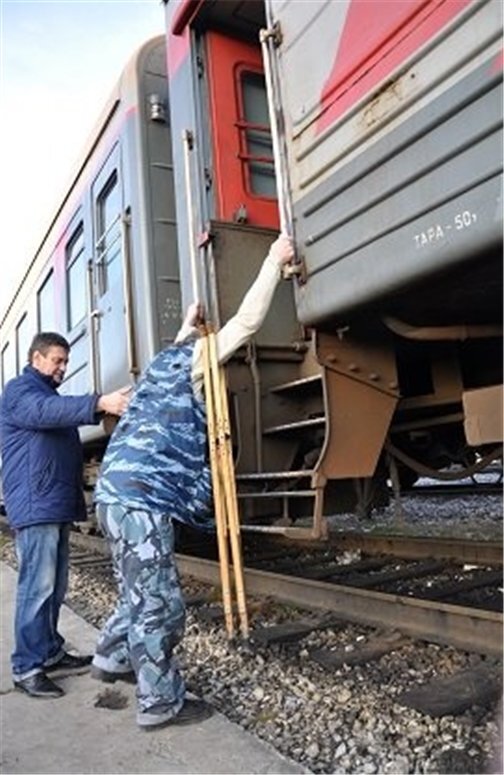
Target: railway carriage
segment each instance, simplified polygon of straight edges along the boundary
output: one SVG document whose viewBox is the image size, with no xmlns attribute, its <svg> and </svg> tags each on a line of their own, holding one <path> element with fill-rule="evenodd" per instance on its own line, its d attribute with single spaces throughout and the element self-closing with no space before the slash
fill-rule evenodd
<svg viewBox="0 0 504 775">
<path fill-rule="evenodd" d="M 180 293 L 170 132 L 166 115 L 166 61 L 163 35 L 144 44 L 126 66 L 98 120 L 79 159 L 59 207 L 1 323 L 2 386 L 24 367 L 31 338 L 39 330 L 62 332 L 71 344 L 71 361 L 61 393 L 108 392 L 133 381 L 157 351 L 173 339 L 180 323 Z M 103 427 L 89 426 L 81 431 L 88 459 L 101 454 L 106 435 Z"/>
<path fill-rule="evenodd" d="M 69 392 L 108 391 L 136 379 L 153 354 L 174 339 L 184 307 L 195 298 L 201 299 L 217 328 L 233 314 L 280 226 L 293 232 L 297 254 L 291 274 L 280 286 L 262 330 L 226 366 L 240 512 L 245 529 L 276 531 L 298 537 L 320 537 L 327 531 L 325 516 L 350 507 L 367 514 L 383 497 L 387 478 L 399 489 L 422 473 L 461 464 L 470 470 L 501 454 L 502 424 L 502 9 L 499 0 L 410 0 L 403 2 L 310 0 L 166 0 L 166 37 L 146 43 L 126 68 L 92 136 L 65 197 L 1 324 L 2 384 L 22 367 L 23 355 L 35 330 L 57 328 L 72 342 L 71 372 L 62 389 Z M 83 430 L 90 488 L 107 440 L 106 428 Z"/>
</svg>

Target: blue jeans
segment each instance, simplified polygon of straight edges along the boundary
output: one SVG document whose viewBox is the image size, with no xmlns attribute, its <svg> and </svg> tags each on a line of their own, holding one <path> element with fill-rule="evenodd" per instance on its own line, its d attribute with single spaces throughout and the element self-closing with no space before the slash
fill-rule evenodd
<svg viewBox="0 0 504 775">
<path fill-rule="evenodd" d="M 183 637 L 185 622 L 185 607 L 174 555 L 174 527 L 169 517 L 135 509 L 128 509 L 118 504 L 106 506 L 99 504 L 97 511 L 98 522 L 109 542 L 119 594 L 115 609 L 100 632 L 93 661 L 96 667 L 114 673 L 124 673 L 133 669 L 137 678 L 137 699 L 139 724 L 145 715 L 156 714 L 167 718 L 175 715 L 183 705 L 185 694 L 185 683 L 172 651 Z"/>
<path fill-rule="evenodd" d="M 57 661 L 62 656 L 64 639 L 58 632 L 58 621 L 60 609 L 67 589 L 69 558 L 69 524 L 42 524 L 21 528 L 15 532 L 16 550 L 19 568 L 14 628 L 15 638 L 15 646 L 11 657 L 12 671 L 15 680 L 23 679 L 42 671 L 44 667 Z"/>
</svg>

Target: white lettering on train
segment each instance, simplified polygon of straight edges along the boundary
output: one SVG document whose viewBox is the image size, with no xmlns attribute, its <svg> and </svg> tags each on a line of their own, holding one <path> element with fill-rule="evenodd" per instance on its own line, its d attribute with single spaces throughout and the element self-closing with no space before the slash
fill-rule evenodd
<svg viewBox="0 0 504 775">
<path fill-rule="evenodd" d="M 459 231 L 468 228 L 477 222 L 477 214 L 466 210 L 454 216 L 452 221 L 443 225 L 437 224 L 430 226 L 426 229 L 414 235 L 415 247 L 420 248 L 430 245 L 442 239 L 453 229 Z"/>
</svg>

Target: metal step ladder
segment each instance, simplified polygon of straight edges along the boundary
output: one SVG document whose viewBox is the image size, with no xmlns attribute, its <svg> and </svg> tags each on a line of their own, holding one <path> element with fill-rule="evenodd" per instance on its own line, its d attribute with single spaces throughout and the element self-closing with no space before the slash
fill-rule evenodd
<svg viewBox="0 0 504 775">
<path fill-rule="evenodd" d="M 248 531 L 274 533 L 300 539 L 317 539 L 326 536 L 326 527 L 323 515 L 323 501 L 325 481 L 316 469 L 317 447 L 322 445 L 326 424 L 323 393 L 322 374 L 316 373 L 271 387 L 267 393 L 282 402 L 281 422 L 266 424 L 261 432 L 266 443 L 275 443 L 276 439 L 288 441 L 294 450 L 292 456 L 293 467 L 284 471 L 266 471 L 236 474 L 237 496 L 243 513 L 254 504 L 263 506 L 264 517 L 252 523 L 242 522 L 242 530 Z M 304 450 L 311 451 L 311 455 L 305 455 L 305 461 L 300 461 Z M 311 517 L 311 526 L 306 526 L 307 518 Z M 303 526 L 295 524 L 301 521 Z"/>
</svg>

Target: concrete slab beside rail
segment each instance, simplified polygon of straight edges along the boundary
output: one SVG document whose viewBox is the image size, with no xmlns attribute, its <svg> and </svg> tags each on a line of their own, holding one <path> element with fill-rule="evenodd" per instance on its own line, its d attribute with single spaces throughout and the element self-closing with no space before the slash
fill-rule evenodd
<svg viewBox="0 0 504 775">
<path fill-rule="evenodd" d="M 0 771 L 5 774 L 18 773 L 41 775 L 45 773 L 99 773 L 103 775 L 119 773 L 176 773 L 180 775 L 187 773 L 297 773 L 308 772 L 218 713 L 200 724 L 162 729 L 147 733 L 137 728 L 135 721 L 135 686 L 115 683 L 125 698 L 125 708 L 114 710 L 95 706 L 96 699 L 107 687 L 87 674 L 56 679 L 67 693 L 60 699 L 33 699 L 13 689 L 10 668 L 10 655 L 12 648 L 12 627 L 17 573 L 5 563 L 0 563 Z M 61 629 L 67 641 L 67 647 L 83 653 L 93 653 L 97 630 L 66 606 L 62 610 Z"/>
</svg>

